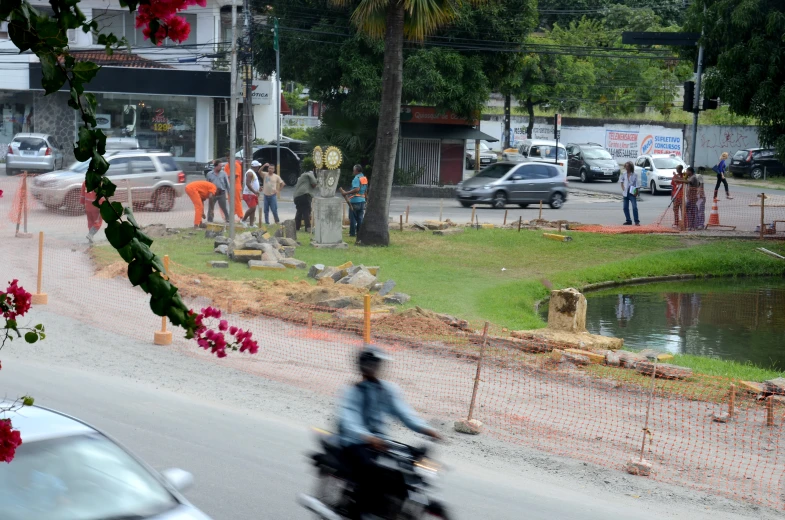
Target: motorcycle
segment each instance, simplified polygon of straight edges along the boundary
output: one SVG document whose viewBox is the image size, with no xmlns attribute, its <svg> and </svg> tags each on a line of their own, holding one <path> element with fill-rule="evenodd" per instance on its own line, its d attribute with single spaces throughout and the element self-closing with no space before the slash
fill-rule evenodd
<svg viewBox="0 0 785 520">
<path fill-rule="evenodd" d="M 376 463 L 383 467 L 393 470 L 401 475 L 404 485 L 396 496 L 387 495 L 384 510 L 388 512 L 383 518 L 393 520 L 450 520 L 447 511 L 441 503 L 429 496 L 441 467 L 427 457 L 428 451 L 427 447 L 418 448 L 387 440 L 388 450 L 379 453 Z M 298 499 L 301 505 L 315 514 L 321 520 L 353 520 L 354 485 L 348 472 L 341 460 L 341 448 L 337 436 L 322 430 L 317 430 L 322 451 L 311 455 L 313 463 L 317 470 L 318 481 L 314 495 L 301 494 Z"/>
</svg>

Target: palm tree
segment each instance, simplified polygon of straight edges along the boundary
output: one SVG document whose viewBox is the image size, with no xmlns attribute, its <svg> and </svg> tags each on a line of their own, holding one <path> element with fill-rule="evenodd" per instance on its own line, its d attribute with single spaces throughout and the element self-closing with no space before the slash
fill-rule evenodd
<svg viewBox="0 0 785 520">
<path fill-rule="evenodd" d="M 419 41 L 454 19 L 464 3 L 480 4 L 486 0 L 360 0 L 352 16 L 352 22 L 364 33 L 373 38 L 384 38 L 384 66 L 382 76 L 382 93 L 373 166 L 373 182 L 369 191 L 366 215 L 358 235 L 358 243 L 365 245 L 389 245 L 389 231 L 388 216 L 399 131 L 402 84 L 403 47 L 404 39 Z M 357 0 L 332 0 L 338 7 L 354 4 Z"/>
</svg>

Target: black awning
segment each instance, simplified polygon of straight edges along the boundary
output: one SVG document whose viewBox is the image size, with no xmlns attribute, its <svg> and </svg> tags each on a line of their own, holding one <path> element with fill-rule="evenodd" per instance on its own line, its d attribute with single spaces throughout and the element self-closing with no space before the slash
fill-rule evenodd
<svg viewBox="0 0 785 520">
<path fill-rule="evenodd" d="M 401 123 L 401 135 L 403 138 L 428 139 L 484 140 L 490 142 L 498 142 L 498 139 L 488 134 L 482 132 L 477 128 L 468 126 L 454 125 L 424 124 L 417 124 Z"/>
<path fill-rule="evenodd" d="M 168 95 L 214 97 L 230 97 L 230 73 L 221 71 L 202 71 L 171 69 L 154 69 L 123 67 L 111 67 L 107 66 L 101 68 L 93 79 L 85 87 L 86 92 L 104 93 L 151 94 Z M 41 90 L 42 73 L 40 64 L 31 64 L 29 70 L 30 90 Z M 68 91 L 67 84 L 61 90 Z"/>
</svg>

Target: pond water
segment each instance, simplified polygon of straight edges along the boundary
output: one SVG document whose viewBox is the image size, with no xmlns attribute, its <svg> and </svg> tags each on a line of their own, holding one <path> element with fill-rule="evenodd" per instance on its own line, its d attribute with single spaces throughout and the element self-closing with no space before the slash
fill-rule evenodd
<svg viewBox="0 0 785 520">
<path fill-rule="evenodd" d="M 648 284 L 587 293 L 587 328 L 591 333 L 624 338 L 625 347 L 635 349 L 652 348 L 673 353 L 691 354 L 752 363 L 765 368 L 785 369 L 785 279 L 718 279 Z M 541 310 L 547 320 L 547 305 Z"/>
</svg>

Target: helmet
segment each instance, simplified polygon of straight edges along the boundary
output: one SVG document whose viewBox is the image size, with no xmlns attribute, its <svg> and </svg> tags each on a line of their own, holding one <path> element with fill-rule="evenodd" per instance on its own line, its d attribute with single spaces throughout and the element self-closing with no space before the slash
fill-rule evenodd
<svg viewBox="0 0 785 520">
<path fill-rule="evenodd" d="M 358 364 L 361 371 L 366 368 L 377 367 L 381 362 L 389 359 L 389 357 L 380 349 L 372 345 L 367 345 L 360 353 L 358 357 Z"/>
</svg>

